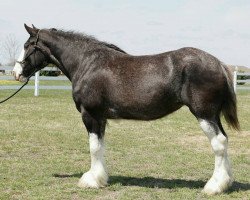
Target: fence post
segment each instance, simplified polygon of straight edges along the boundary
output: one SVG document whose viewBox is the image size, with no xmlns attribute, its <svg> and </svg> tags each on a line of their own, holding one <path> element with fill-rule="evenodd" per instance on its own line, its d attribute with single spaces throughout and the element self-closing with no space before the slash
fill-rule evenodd
<svg viewBox="0 0 250 200">
<path fill-rule="evenodd" d="M 34 96 L 39 96 L 39 77 L 40 71 L 39 71 L 35 73 L 35 87 Z"/>
<path fill-rule="evenodd" d="M 233 80 L 234 91 L 236 94 L 237 86 L 237 75 L 238 67 L 236 66 L 234 71 Z"/>
</svg>

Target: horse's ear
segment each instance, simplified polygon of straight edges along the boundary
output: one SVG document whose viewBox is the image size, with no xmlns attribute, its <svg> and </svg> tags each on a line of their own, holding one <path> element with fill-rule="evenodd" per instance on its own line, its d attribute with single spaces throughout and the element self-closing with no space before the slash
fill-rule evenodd
<svg viewBox="0 0 250 200">
<path fill-rule="evenodd" d="M 37 28 L 32 24 L 33 29 L 37 31 L 40 29 Z"/>
<path fill-rule="evenodd" d="M 30 35 L 31 36 L 35 36 L 37 34 L 38 30 L 39 29 L 34 29 L 30 27 L 25 24 L 24 25 L 24 26 L 27 31 Z"/>
</svg>

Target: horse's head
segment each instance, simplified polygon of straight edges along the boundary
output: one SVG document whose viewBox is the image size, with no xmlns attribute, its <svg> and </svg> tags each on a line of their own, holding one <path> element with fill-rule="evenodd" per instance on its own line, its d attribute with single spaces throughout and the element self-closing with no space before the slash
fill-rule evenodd
<svg viewBox="0 0 250 200">
<path fill-rule="evenodd" d="M 51 54 L 49 48 L 45 45 L 40 37 L 41 33 L 40 34 L 41 30 L 36 28 L 35 26 L 31 27 L 30 27 L 25 24 L 24 23 L 25 28 L 29 34 L 30 36 L 24 45 L 24 52 L 22 56 L 22 60 L 19 60 L 18 64 L 14 67 L 13 72 L 16 80 L 22 81 L 26 81 L 28 77 L 43 68 L 49 63 L 51 63 L 51 57 L 50 59 Z"/>
</svg>

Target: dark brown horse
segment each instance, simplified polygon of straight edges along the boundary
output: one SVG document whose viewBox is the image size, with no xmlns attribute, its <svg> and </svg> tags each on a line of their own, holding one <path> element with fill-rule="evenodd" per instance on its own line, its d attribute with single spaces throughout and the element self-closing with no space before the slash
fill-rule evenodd
<svg viewBox="0 0 250 200">
<path fill-rule="evenodd" d="M 231 74 L 225 65 L 212 55 L 195 48 L 184 48 L 155 55 L 135 56 L 130 55 L 114 45 L 99 41 L 92 37 L 76 33 L 53 29 L 39 29 L 25 25 L 26 30 L 31 35 L 24 46 L 25 54 L 20 69 L 14 69 L 16 80 L 23 80 L 35 71 L 39 70 L 49 63 L 57 65 L 72 83 L 74 101 L 89 134 L 89 139 L 91 159 L 91 169 L 83 175 L 79 182 L 79 187 L 93 187 L 98 188 L 107 185 L 108 175 L 104 160 L 104 133 L 107 119 L 126 119 L 149 120 L 157 119 L 167 115 L 186 105 L 199 122 L 201 127 L 209 139 L 215 155 L 215 167 L 213 175 L 205 186 L 204 191 L 208 194 L 214 194 L 223 192 L 231 185 L 233 180 L 230 165 L 227 154 L 227 137 L 220 120 L 220 114 L 223 113 L 227 122 L 235 129 L 239 129 L 236 105 L 236 97 L 233 90 Z"/>
</svg>

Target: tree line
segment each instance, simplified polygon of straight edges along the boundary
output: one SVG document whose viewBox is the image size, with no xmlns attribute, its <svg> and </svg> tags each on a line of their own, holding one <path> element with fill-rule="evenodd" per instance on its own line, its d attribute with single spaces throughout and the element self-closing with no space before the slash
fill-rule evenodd
<svg viewBox="0 0 250 200">
<path fill-rule="evenodd" d="M 1 60 L 0 61 L 0 65 L 5 64 L 5 65 L 14 66 L 15 63 L 21 51 L 21 47 L 20 42 L 19 42 L 14 34 L 10 34 L 8 35 L 0 41 L 0 56 Z"/>
</svg>

